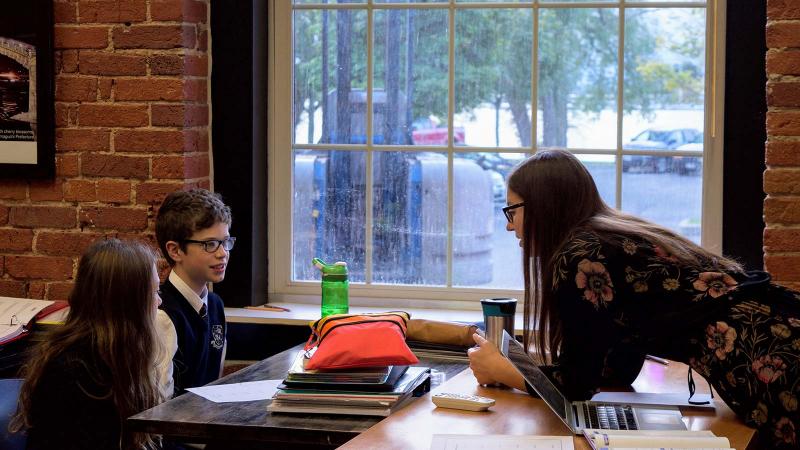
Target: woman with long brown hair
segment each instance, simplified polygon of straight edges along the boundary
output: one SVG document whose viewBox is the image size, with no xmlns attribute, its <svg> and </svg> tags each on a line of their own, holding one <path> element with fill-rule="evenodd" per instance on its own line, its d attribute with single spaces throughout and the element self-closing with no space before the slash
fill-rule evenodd
<svg viewBox="0 0 800 450">
<path fill-rule="evenodd" d="M 153 448 L 158 445 L 153 436 L 145 434 L 123 434 L 121 425 L 127 417 L 154 406 L 165 398 L 159 386 L 157 363 L 166 359 L 156 337 L 155 319 L 160 299 L 157 292 L 159 284 L 155 252 L 141 243 L 108 239 L 96 243 L 89 247 L 80 260 L 74 287 L 69 297 L 70 310 L 64 325 L 53 332 L 37 347 L 23 370 L 25 380 L 20 395 L 18 411 L 11 424 L 12 431 L 28 430 L 27 449 L 105 449 Z"/>
<path fill-rule="evenodd" d="M 523 250 L 525 283 L 524 320 L 524 341 L 569 396 L 576 400 L 588 398 L 601 386 L 630 384 L 637 376 L 647 353 L 685 363 L 707 379 L 727 404 L 749 425 L 760 428 L 759 435 L 770 448 L 798 448 L 800 379 L 800 294 L 772 284 L 765 272 L 747 272 L 735 261 L 712 253 L 669 230 L 611 208 L 603 202 L 588 170 L 570 153 L 557 150 L 540 151 L 516 167 L 508 178 L 506 217 Z M 470 364 L 479 383 L 499 383 L 526 390 L 524 379 L 494 347 L 476 334 L 477 347 L 470 350 Z"/>
</svg>

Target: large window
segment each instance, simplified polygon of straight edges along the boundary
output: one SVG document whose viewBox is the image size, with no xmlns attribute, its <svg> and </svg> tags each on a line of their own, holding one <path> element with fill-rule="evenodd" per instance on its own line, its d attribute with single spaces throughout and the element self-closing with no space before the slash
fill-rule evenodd
<svg viewBox="0 0 800 450">
<path fill-rule="evenodd" d="M 723 80 L 720 41 L 724 3 L 697 1 L 471 1 L 295 0 L 275 3 L 271 12 L 270 158 L 270 291 L 278 296 L 318 294 L 319 275 L 310 262 L 313 257 L 349 263 L 352 296 L 463 300 L 518 291 L 522 288 L 521 251 L 500 210 L 505 204 L 505 180 L 512 166 L 542 148 L 567 148 L 586 164 L 607 204 L 666 226 L 707 247 L 720 249 L 721 126 L 717 80 Z"/>
</svg>

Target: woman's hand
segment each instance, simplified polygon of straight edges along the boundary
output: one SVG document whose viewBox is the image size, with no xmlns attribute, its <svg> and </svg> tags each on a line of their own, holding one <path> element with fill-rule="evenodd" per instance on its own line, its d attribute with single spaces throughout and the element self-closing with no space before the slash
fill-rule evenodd
<svg viewBox="0 0 800 450">
<path fill-rule="evenodd" d="M 490 384 L 499 383 L 525 391 L 525 385 L 524 380 L 521 375 L 516 369 L 499 351 L 495 345 L 476 333 L 472 336 L 478 346 L 469 349 L 468 354 L 470 362 L 470 366 L 479 384 Z"/>
<path fill-rule="evenodd" d="M 470 366 L 479 384 L 494 384 L 498 380 L 493 376 L 497 365 L 501 363 L 502 356 L 495 345 L 488 341 L 475 332 L 472 337 L 478 346 L 468 349 L 468 354 L 470 362 Z"/>
</svg>

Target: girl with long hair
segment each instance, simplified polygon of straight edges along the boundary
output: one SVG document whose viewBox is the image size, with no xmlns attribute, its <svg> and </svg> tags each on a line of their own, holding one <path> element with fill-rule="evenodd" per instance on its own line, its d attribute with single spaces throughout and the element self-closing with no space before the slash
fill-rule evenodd
<svg viewBox="0 0 800 450">
<path fill-rule="evenodd" d="M 708 251 L 669 230 L 611 208 L 604 203 L 588 170 L 569 152 L 557 150 L 540 151 L 516 167 L 508 179 L 507 229 L 515 233 L 523 250 L 525 289 L 524 312 L 524 342 L 553 378 L 575 400 L 589 398 L 599 386 L 629 385 L 639 374 L 646 353 L 682 362 L 705 377 L 729 406 L 748 424 L 760 429 L 759 436 L 771 448 L 797 448 L 800 423 L 798 400 L 800 391 L 800 294 L 771 283 L 766 272 L 746 272 L 737 262 Z M 479 383 L 500 383 L 523 390 L 527 389 L 523 378 L 495 347 L 476 334 L 477 347 L 470 350 L 470 364 Z"/>
<path fill-rule="evenodd" d="M 163 350 L 158 342 L 155 320 L 160 300 L 158 293 L 159 282 L 154 251 L 140 243 L 109 239 L 97 242 L 88 248 L 80 260 L 74 287 L 69 298 L 70 310 L 64 326 L 55 330 L 35 349 L 23 371 L 25 380 L 21 390 L 17 412 L 10 426 L 11 431 L 28 430 L 27 449 L 103 449 L 156 448 L 156 437 L 140 433 L 123 433 L 123 421 L 128 417 L 156 405 L 164 399 L 156 366 L 163 358 Z"/>
</svg>

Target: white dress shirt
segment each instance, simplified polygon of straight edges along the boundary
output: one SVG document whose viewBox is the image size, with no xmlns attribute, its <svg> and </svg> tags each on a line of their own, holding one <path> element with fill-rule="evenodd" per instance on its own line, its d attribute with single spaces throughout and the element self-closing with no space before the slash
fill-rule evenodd
<svg viewBox="0 0 800 450">
<path fill-rule="evenodd" d="M 171 271 L 168 278 L 170 282 L 190 304 L 199 315 L 201 308 L 205 305 L 207 309 L 208 291 L 207 287 L 204 287 L 200 295 L 199 295 L 185 283 L 175 271 Z"/>
<path fill-rule="evenodd" d="M 165 399 L 170 399 L 173 395 L 174 391 L 173 368 L 173 358 L 177 350 L 177 334 L 173 324 L 169 317 L 163 310 L 158 309 L 156 319 L 156 329 L 162 347 L 159 351 L 156 367 L 158 378 L 159 387 Z"/>
</svg>

